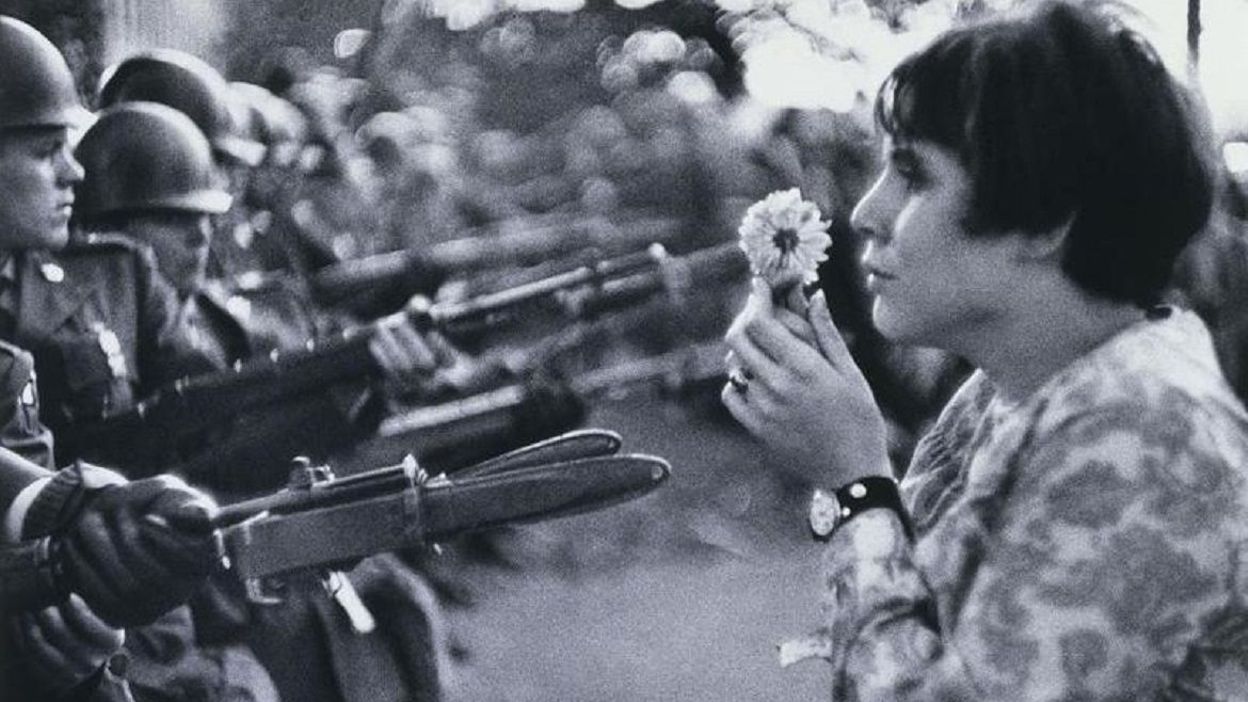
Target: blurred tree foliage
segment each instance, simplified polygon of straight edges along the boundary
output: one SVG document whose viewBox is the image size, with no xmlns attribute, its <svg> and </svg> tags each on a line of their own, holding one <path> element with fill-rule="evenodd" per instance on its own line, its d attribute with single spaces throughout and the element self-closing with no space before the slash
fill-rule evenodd
<svg viewBox="0 0 1248 702">
<path fill-rule="evenodd" d="M 230 20 L 224 43 L 226 72 L 234 79 L 259 82 L 287 50 L 296 49 L 311 61 L 328 64 L 333 62 L 333 38 L 342 29 L 368 26 L 377 11 L 379 0 L 224 0 L 230 11 Z"/>
<path fill-rule="evenodd" d="M 690 0 L 658 3 L 641 10 L 626 10 L 611 0 L 594 0 L 579 12 L 502 12 L 468 29 L 452 30 L 444 18 L 428 16 L 416 6 L 394 17 L 378 17 L 375 42 L 361 60 L 376 89 L 389 92 L 388 100 L 402 105 L 420 101 L 422 91 L 448 87 L 481 88 L 477 114 L 485 127 L 529 132 L 585 105 L 608 102 L 616 88 L 603 73 L 613 53 L 621 50 L 627 37 L 645 28 L 664 28 L 705 52 L 697 58 L 684 51 L 632 68 L 637 72 L 632 87 L 648 87 L 686 60 L 700 61 L 722 94 L 733 95 L 742 87 L 737 61 L 728 40 L 716 27 L 717 10 L 712 4 Z"/>
</svg>

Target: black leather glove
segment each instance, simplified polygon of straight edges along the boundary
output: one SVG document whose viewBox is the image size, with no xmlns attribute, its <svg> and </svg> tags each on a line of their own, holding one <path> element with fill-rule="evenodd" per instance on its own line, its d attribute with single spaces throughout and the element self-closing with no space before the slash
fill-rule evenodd
<svg viewBox="0 0 1248 702">
<path fill-rule="evenodd" d="M 149 623 L 190 597 L 213 568 L 216 554 L 211 518 L 216 508 L 215 503 L 174 476 L 164 475 L 120 485 L 111 485 L 91 492 L 78 516 L 60 533 L 53 536 L 59 542 L 62 567 L 68 588 L 79 594 L 100 618 L 112 626 L 125 627 Z"/>
</svg>

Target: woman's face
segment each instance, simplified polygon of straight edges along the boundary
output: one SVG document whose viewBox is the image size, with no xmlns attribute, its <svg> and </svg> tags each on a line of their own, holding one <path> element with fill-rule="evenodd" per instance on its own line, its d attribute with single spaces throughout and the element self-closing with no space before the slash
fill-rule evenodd
<svg viewBox="0 0 1248 702">
<path fill-rule="evenodd" d="M 884 145 L 884 168 L 877 181 L 856 207 L 851 218 L 852 225 L 868 239 L 862 260 L 873 302 L 873 322 L 885 337 L 898 342 L 962 351 L 965 343 L 1001 316 L 1003 298 L 1015 267 L 1010 247 L 1003 238 L 969 236 L 965 226 L 972 188 L 971 179 L 952 151 L 927 141 L 888 139 Z"/>
</svg>

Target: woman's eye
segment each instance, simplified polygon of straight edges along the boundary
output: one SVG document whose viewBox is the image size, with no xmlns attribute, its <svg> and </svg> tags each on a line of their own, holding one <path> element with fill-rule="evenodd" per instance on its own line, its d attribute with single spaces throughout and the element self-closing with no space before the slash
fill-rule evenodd
<svg viewBox="0 0 1248 702">
<path fill-rule="evenodd" d="M 919 190 L 927 184 L 926 176 L 918 168 L 898 168 L 897 173 L 905 185 L 906 189 L 910 191 Z"/>
</svg>

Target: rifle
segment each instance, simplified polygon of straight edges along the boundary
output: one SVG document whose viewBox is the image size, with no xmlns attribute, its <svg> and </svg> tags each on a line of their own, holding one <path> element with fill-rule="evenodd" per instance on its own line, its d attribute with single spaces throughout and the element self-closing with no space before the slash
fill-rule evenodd
<svg viewBox="0 0 1248 702">
<path fill-rule="evenodd" d="M 180 379 L 164 386 L 129 409 L 92 422 L 69 425 L 58 432 L 58 440 L 73 448 L 117 447 L 134 456 L 134 437 L 140 433 L 160 441 L 162 447 L 176 447 L 184 438 L 222 424 L 244 412 L 289 401 L 343 381 L 373 376 L 380 372 L 368 348 L 371 326 L 344 332 L 340 337 L 293 352 L 272 352 L 268 357 L 237 364 L 229 370 Z M 613 310 L 641 304 L 662 293 L 678 294 L 692 285 L 742 277 L 748 267 L 736 244 L 726 244 L 679 257 L 668 256 L 661 244 L 643 251 L 603 260 L 533 282 L 462 301 L 436 303 L 417 297 L 406 312 L 423 328 L 437 330 L 453 338 L 524 321 L 526 313 L 540 308 L 573 320 L 591 318 Z M 158 468 L 166 464 L 167 454 L 140 460 Z"/>
<path fill-rule="evenodd" d="M 404 301 L 417 292 L 432 292 L 431 283 L 452 276 L 508 265 L 528 265 L 553 258 L 566 251 L 590 248 L 611 253 L 618 253 L 648 242 L 664 243 L 674 240 L 683 229 L 682 221 L 666 217 L 642 217 L 614 222 L 598 216 L 567 221 L 509 223 L 495 227 L 496 231 L 478 231 L 462 238 L 434 244 L 419 251 L 401 250 L 345 261 L 322 268 L 308 276 L 307 283 L 314 300 L 325 305 L 349 303 L 356 297 L 384 291 Z"/>
<path fill-rule="evenodd" d="M 499 456 L 452 476 L 430 477 L 410 455 L 400 464 L 338 478 L 328 466 L 313 466 L 303 458 L 295 461 L 288 486 L 276 492 L 222 508 L 214 519 L 221 565 L 243 580 L 250 598 L 259 603 L 275 601 L 268 589 L 273 579 L 308 570 L 319 572 L 332 595 L 339 599 L 358 630 L 367 631 L 371 627 L 348 580 L 335 568 L 368 556 L 409 547 L 434 544 L 468 532 L 505 525 L 530 523 L 598 510 L 648 494 L 669 478 L 671 467 L 664 459 L 640 454 L 617 454 L 622 442 L 615 432 L 593 429 L 564 435 Z M 65 557 L 50 538 L 0 550 L 0 592 L 7 612 L 53 605 L 69 594 L 56 559 Z"/>
<path fill-rule="evenodd" d="M 409 447 L 422 462 L 450 472 L 481 458 L 481 452 L 491 447 L 521 444 L 569 430 L 584 420 L 587 406 L 595 397 L 620 395 L 641 387 L 657 388 L 662 395 L 678 395 L 697 387 L 722 385 L 725 379 L 724 358 L 726 349 L 721 342 L 708 342 L 650 357 L 634 360 L 587 372 L 568 379 L 544 378 L 511 384 L 463 398 L 434 405 L 413 408 L 383 420 L 375 437 L 362 452 L 370 456 L 392 455 L 400 447 Z"/>
<path fill-rule="evenodd" d="M 329 569 L 332 578 L 334 565 L 379 553 L 440 542 L 464 533 L 507 525 L 530 523 L 595 511 L 648 494 L 669 478 L 671 466 L 661 458 L 639 454 L 617 454 L 622 441 L 614 432 L 592 429 L 556 437 L 489 460 L 454 474 L 430 477 L 410 454 L 400 464 L 339 478 L 326 467 L 313 467 L 297 459 L 289 487 L 267 496 L 225 507 L 217 517 L 222 555 L 229 567 L 245 584 L 251 599 L 266 602 L 266 579 L 308 569 Z"/>
</svg>

